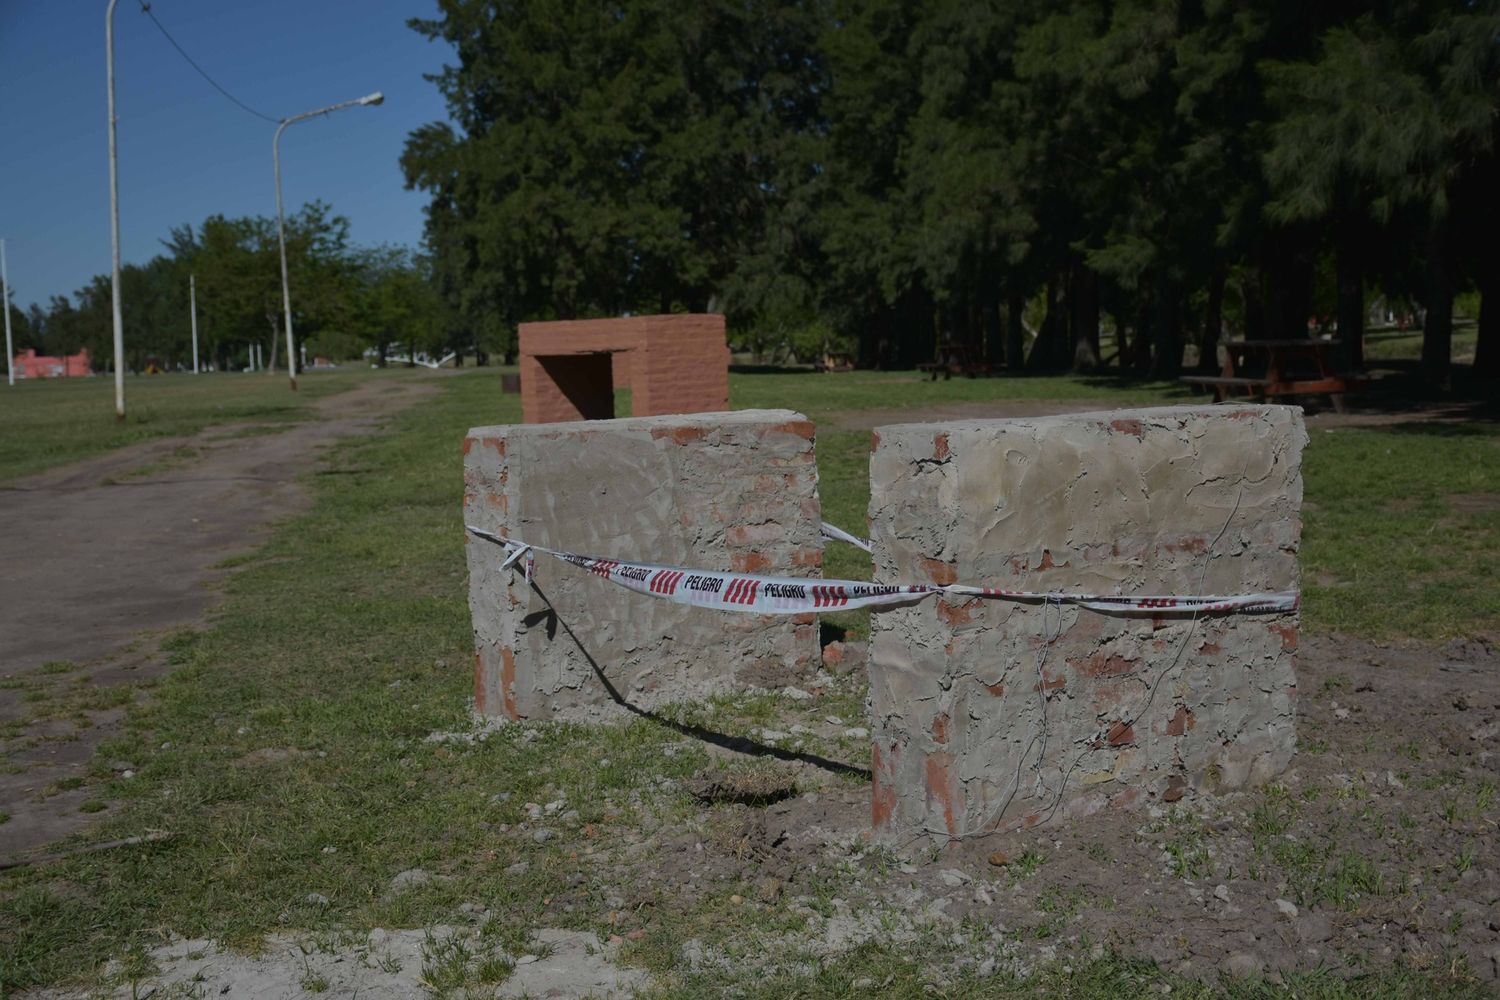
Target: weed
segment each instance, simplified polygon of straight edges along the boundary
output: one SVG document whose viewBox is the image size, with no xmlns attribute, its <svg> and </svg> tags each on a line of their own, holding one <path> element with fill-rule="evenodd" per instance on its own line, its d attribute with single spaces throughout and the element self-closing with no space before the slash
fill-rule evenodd
<svg viewBox="0 0 1500 1000">
<path fill-rule="evenodd" d="M 1495 802 L 1496 794 L 1496 782 L 1486 779 L 1480 781 L 1476 795 L 1475 806 L 1478 813 L 1482 814 L 1488 812 Z"/>
<path fill-rule="evenodd" d="M 1046 859 L 1042 853 L 1032 848 L 1026 848 L 1014 859 L 1008 869 L 1020 878 L 1027 878 L 1035 874 L 1041 867 Z"/>
</svg>

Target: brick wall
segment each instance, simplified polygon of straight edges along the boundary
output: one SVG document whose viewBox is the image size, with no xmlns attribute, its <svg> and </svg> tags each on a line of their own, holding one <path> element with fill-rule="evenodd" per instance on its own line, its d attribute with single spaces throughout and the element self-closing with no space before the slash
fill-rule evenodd
<svg viewBox="0 0 1500 1000">
<path fill-rule="evenodd" d="M 606 393 L 596 373 L 581 378 L 569 374 L 575 366 L 589 365 L 585 358 L 607 355 L 611 358 L 611 385 L 632 387 L 632 411 L 635 416 L 716 411 L 728 409 L 728 351 L 722 314 L 674 314 L 607 319 L 520 324 L 520 354 L 523 416 L 528 424 L 583 419 L 606 409 L 612 413 L 612 393 Z"/>
</svg>

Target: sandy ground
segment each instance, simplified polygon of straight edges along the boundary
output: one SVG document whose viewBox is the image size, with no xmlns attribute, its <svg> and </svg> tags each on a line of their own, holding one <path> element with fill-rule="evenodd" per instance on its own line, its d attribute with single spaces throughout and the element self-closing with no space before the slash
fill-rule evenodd
<svg viewBox="0 0 1500 1000">
<path fill-rule="evenodd" d="M 0 630 L 0 675 L 42 677 L 70 686 L 85 677 L 96 687 L 138 681 L 160 674 L 166 665 L 157 643 L 164 630 L 197 622 L 217 603 L 223 562 L 258 545 L 270 525 L 304 507 L 308 493 L 298 479 L 313 469 L 325 450 L 345 438 L 370 432 L 392 415 L 435 389 L 430 383 L 372 381 L 314 404 L 315 417 L 299 423 L 215 425 L 193 436 L 147 442 L 0 487 L 0 600 L 9 626 Z M 59 780 L 86 775 L 97 746 L 117 728 L 123 708 L 89 713 L 88 727 L 64 719 L 38 723 L 0 747 L 6 763 L 20 770 L 0 769 L 0 809 L 11 816 L 0 828 L 0 860 L 41 847 L 81 828 L 90 818 L 77 807 L 95 792 L 84 786 L 43 798 L 35 793 Z M 15 690 L 0 691 L 0 723 L 27 717 L 27 705 Z M 36 669 L 61 660 L 83 668 L 51 675 Z"/>
</svg>

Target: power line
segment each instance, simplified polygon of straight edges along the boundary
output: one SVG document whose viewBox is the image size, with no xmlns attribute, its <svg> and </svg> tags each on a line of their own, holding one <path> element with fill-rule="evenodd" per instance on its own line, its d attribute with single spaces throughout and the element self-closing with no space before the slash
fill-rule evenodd
<svg viewBox="0 0 1500 1000">
<path fill-rule="evenodd" d="M 210 76 L 183 48 L 171 35 L 151 11 L 149 2 L 140 0 L 142 12 L 148 17 L 168 41 L 189 64 L 209 83 L 225 97 L 243 110 L 272 124 L 279 124 L 280 119 L 264 114 L 249 106 L 237 98 Z"/>
</svg>

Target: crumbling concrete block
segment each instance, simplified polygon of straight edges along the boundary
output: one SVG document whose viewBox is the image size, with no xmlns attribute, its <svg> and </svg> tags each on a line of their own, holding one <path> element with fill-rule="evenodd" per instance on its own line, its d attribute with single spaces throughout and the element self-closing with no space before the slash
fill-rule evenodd
<svg viewBox="0 0 1500 1000">
<path fill-rule="evenodd" d="M 1297 614 L 1118 617 L 1058 604 L 980 599 L 934 599 L 873 614 L 870 671 L 874 753 L 873 822 L 877 835 L 893 841 L 923 830 L 940 837 L 1023 826 L 1152 798 L 1162 800 L 1261 783 L 1284 769 L 1294 750 L 1293 709 Z M 1299 408 L 1248 405 L 1233 407 L 1169 407 L 1025 419 L 910 424 L 877 428 L 872 446 L 870 520 L 877 581 L 965 583 L 1036 592 L 1172 595 L 1294 591 L 1297 587 L 1304 428 Z"/>
<path fill-rule="evenodd" d="M 561 550 L 616 559 L 785 576 L 816 576 L 821 566 L 820 512 L 812 426 L 801 414 L 785 410 L 742 411 L 581 422 L 474 428 L 465 441 L 465 521 L 493 533 Z M 506 552 L 492 543 L 469 536 L 470 603 L 476 641 L 475 706 L 481 714 L 519 719 L 596 719 L 637 710 L 759 686 L 791 684 L 799 673 L 816 668 L 819 652 L 814 618 L 733 614 L 685 606 L 640 595 L 547 556 L 537 556 L 536 590 L 511 570 L 499 571 Z"/>
</svg>

